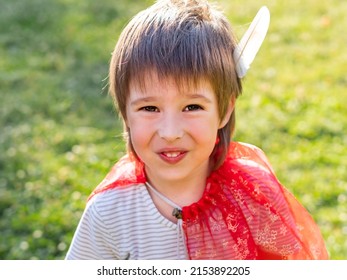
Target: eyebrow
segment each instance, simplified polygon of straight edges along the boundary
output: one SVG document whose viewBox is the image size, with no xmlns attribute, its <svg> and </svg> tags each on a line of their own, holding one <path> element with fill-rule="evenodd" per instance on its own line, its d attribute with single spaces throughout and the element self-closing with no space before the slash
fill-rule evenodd
<svg viewBox="0 0 347 280">
<path fill-rule="evenodd" d="M 130 106 L 137 106 L 139 104 L 144 103 L 148 103 L 153 102 L 157 100 L 157 98 L 153 96 L 145 96 L 147 97 L 143 97 L 137 98 L 134 100 L 130 102 Z"/>
<path fill-rule="evenodd" d="M 137 98 L 134 100 L 130 102 L 130 106 L 136 106 L 143 103 L 150 103 L 158 100 L 158 97 L 154 96 L 145 96 L 147 97 L 143 97 Z M 185 94 L 181 95 L 184 96 L 188 99 L 200 99 L 207 103 L 212 103 L 212 100 L 204 95 L 202 94 L 195 93 L 193 94 Z"/>
<path fill-rule="evenodd" d="M 208 103 L 212 103 L 212 100 L 204 95 L 203 94 L 199 94 L 197 93 L 195 94 L 188 94 L 184 95 L 187 96 L 189 100 L 190 99 L 201 99 Z"/>
</svg>

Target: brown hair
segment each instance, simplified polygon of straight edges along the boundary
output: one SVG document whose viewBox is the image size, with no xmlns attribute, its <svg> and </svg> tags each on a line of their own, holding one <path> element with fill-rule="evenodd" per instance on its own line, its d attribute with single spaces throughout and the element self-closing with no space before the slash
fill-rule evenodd
<svg viewBox="0 0 347 280">
<path fill-rule="evenodd" d="M 160 0 L 153 5 L 137 14 L 129 23 L 122 32 L 113 52 L 110 66 L 109 79 L 110 92 L 117 108 L 124 120 L 126 120 L 126 105 L 129 94 L 129 87 L 130 81 L 142 86 L 144 82 L 143 77 L 151 71 L 158 74 L 158 79 L 171 77 L 180 85 L 196 83 L 201 79 L 205 79 L 210 82 L 217 98 L 220 120 L 225 116 L 231 98 L 237 98 L 242 91 L 241 80 L 237 77 L 232 56 L 236 43 L 230 24 L 222 13 L 203 0 Z M 235 125 L 235 112 L 233 112 L 227 124 L 218 131 L 219 140 L 210 157 L 214 168 L 218 167 L 223 162 L 228 151 L 230 141 Z M 135 154 L 128 134 L 128 150 Z M 125 127 L 126 135 L 129 129 Z"/>
</svg>

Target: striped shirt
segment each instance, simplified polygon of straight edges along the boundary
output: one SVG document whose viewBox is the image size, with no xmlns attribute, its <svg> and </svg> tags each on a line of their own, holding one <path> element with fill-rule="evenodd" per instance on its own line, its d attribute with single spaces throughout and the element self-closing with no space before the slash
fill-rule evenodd
<svg viewBox="0 0 347 280">
<path fill-rule="evenodd" d="M 88 202 L 75 233 L 67 255 L 65 259 L 139 259 L 143 260 L 150 259 L 186 259 L 186 252 L 181 229 L 179 225 L 170 221 L 161 214 L 154 204 L 145 184 L 139 184 L 119 187 L 105 191 L 96 195 Z"/>
</svg>

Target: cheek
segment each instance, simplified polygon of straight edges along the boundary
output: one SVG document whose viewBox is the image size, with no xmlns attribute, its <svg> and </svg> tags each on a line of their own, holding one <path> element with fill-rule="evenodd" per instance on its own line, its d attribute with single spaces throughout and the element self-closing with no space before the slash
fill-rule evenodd
<svg viewBox="0 0 347 280">
<path fill-rule="evenodd" d="M 218 129 L 218 122 L 214 122 L 210 120 L 207 120 L 207 121 L 193 125 L 190 126 L 190 133 L 196 140 L 196 141 L 201 143 L 202 144 L 212 145 L 214 146 L 216 140 Z"/>
<path fill-rule="evenodd" d="M 151 138 L 152 131 L 150 129 L 151 126 L 148 126 L 144 123 L 132 123 L 131 120 L 128 124 L 129 132 L 131 141 L 136 153 L 141 153 L 141 147 L 142 147 L 146 146 L 149 142 Z"/>
</svg>

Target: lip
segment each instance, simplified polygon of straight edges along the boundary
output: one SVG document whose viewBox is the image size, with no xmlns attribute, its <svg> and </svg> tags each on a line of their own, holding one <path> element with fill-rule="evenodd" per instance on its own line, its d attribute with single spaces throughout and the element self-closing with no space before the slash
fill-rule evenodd
<svg viewBox="0 0 347 280">
<path fill-rule="evenodd" d="M 163 149 L 158 151 L 157 153 L 162 160 L 167 163 L 171 164 L 175 164 L 179 162 L 186 156 L 187 152 L 186 150 L 180 149 L 175 149 L 169 148 L 171 149 Z"/>
</svg>

